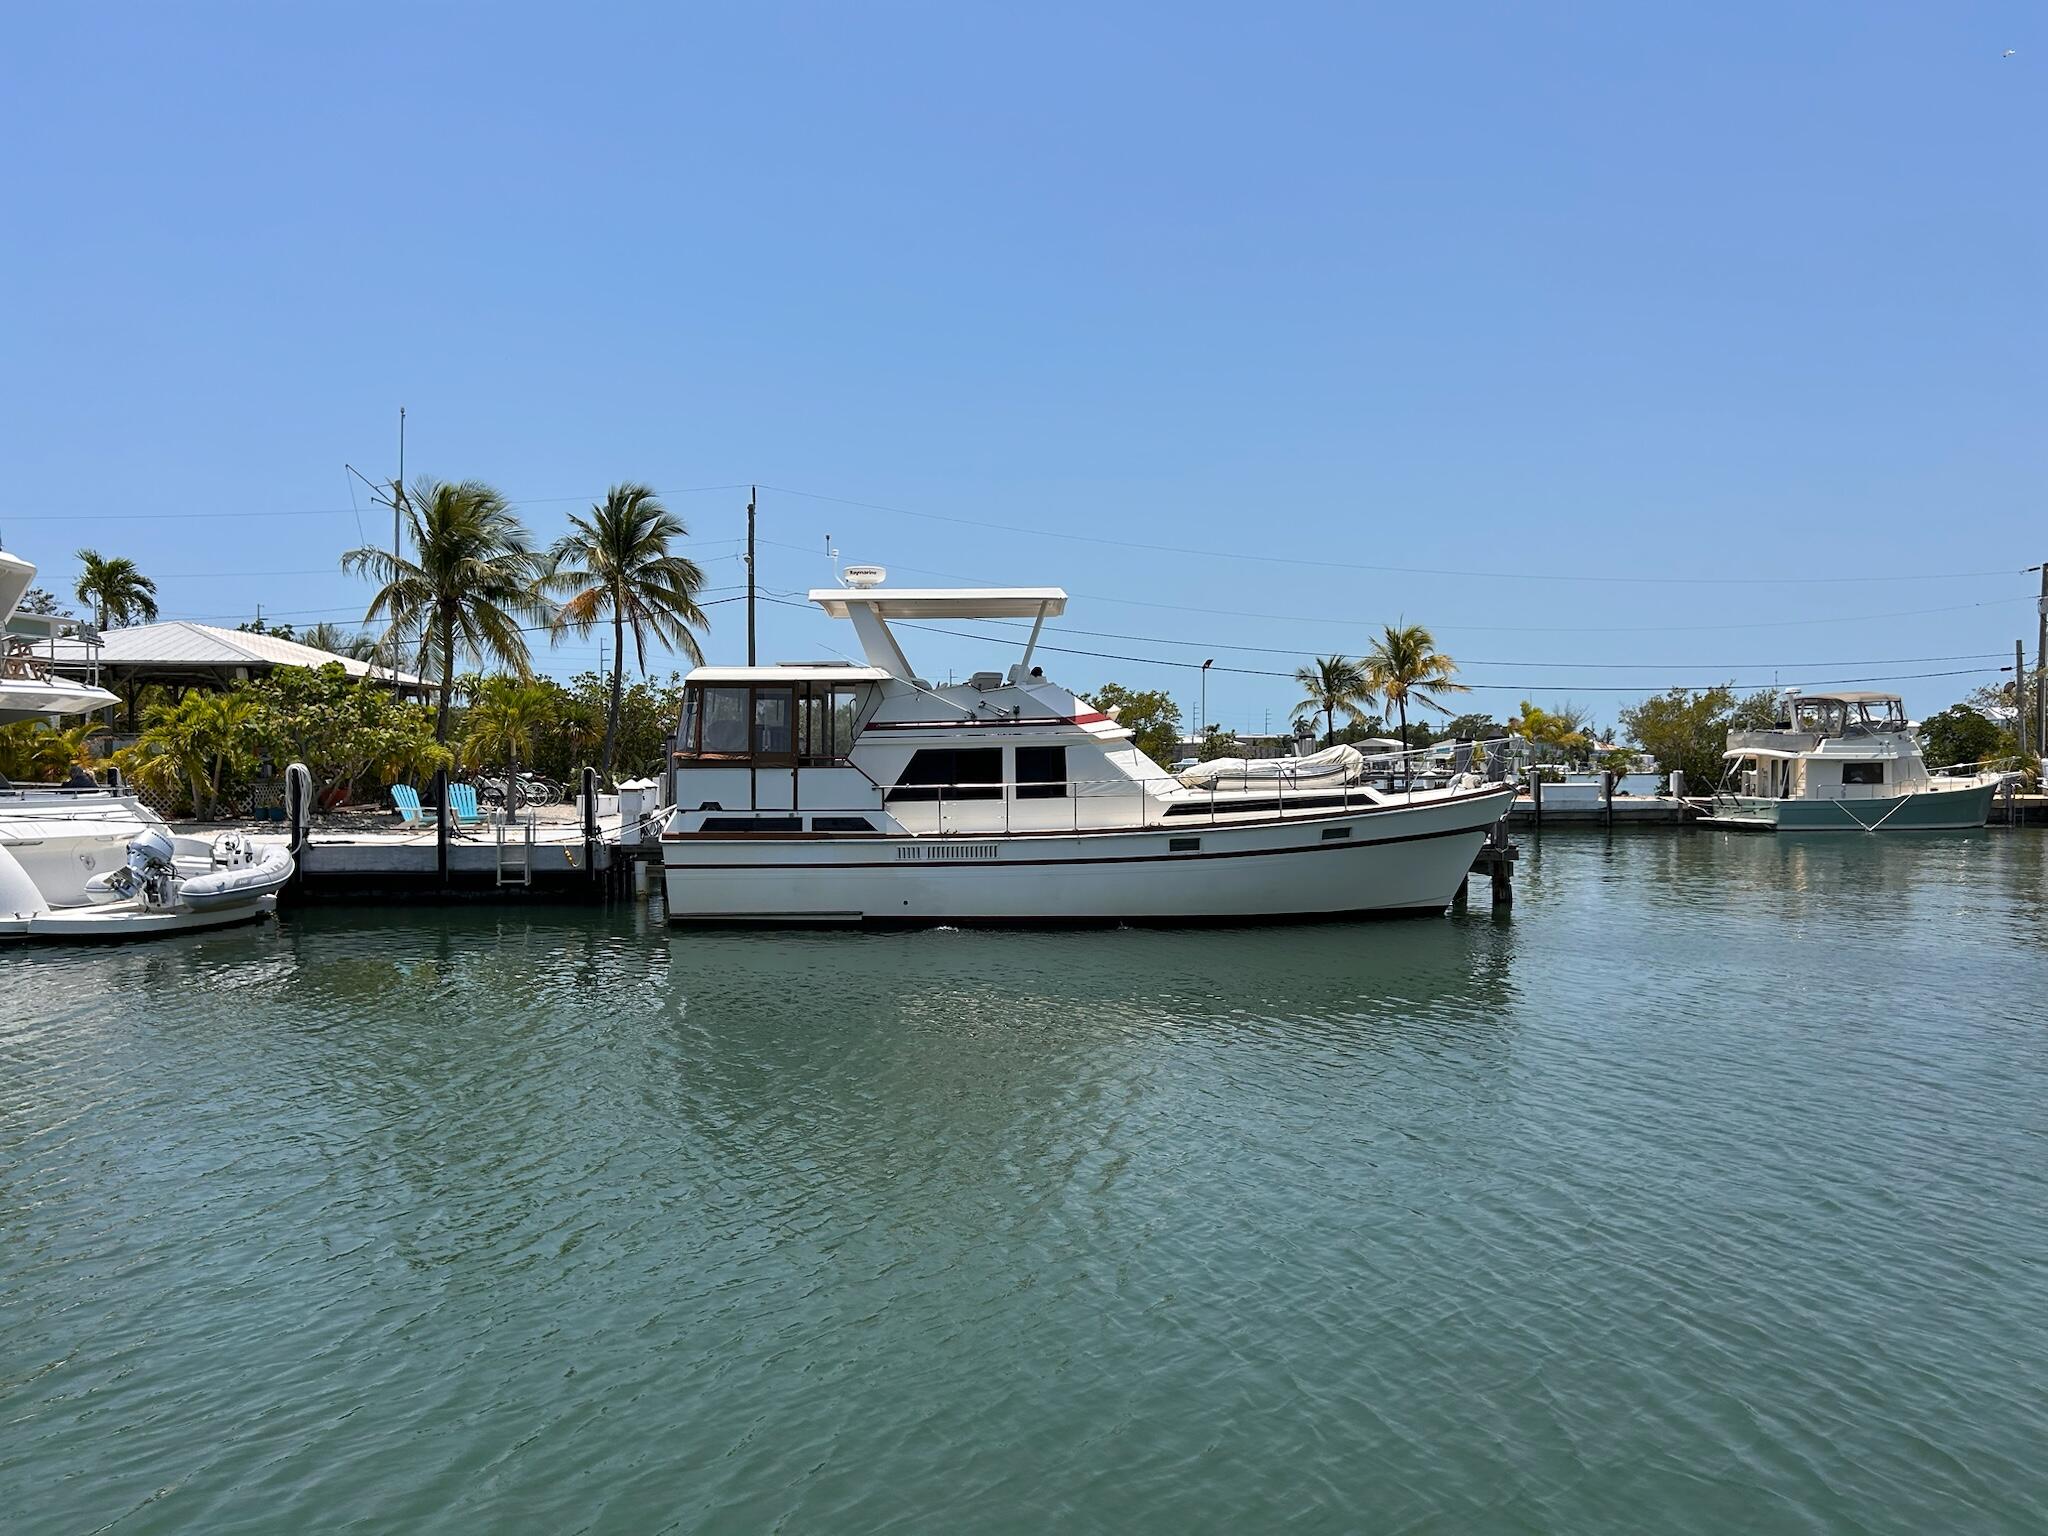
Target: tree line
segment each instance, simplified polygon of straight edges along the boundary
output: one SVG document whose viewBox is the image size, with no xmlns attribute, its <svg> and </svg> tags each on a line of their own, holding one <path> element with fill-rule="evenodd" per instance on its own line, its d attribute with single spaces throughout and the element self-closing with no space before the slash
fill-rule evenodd
<svg viewBox="0 0 2048 1536">
<path fill-rule="evenodd" d="M 629 636 L 635 665 L 645 675 L 650 642 L 702 664 L 698 632 L 710 626 L 699 601 L 705 573 L 678 549 L 689 528 L 647 485 L 621 482 L 585 513 L 569 516 L 569 531 L 543 550 L 498 490 L 478 480 L 453 482 L 426 478 L 390 490 L 409 538 L 410 551 L 364 546 L 344 553 L 341 568 L 378 582 L 363 619 L 377 634 L 349 633 L 326 623 L 301 632 L 256 621 L 242 626 L 363 661 L 380 656 L 438 686 L 429 739 L 454 761 L 465 740 L 452 740 L 459 671 L 465 664 L 504 670 L 505 681 L 480 680 L 466 691 L 471 711 L 482 706 L 516 742 L 575 738 L 577 723 L 565 703 L 575 692 L 536 678 L 529 635 L 587 637 L 602 625 L 610 628 L 611 654 L 600 739 L 593 743 L 602 774 L 610 778 L 619 763 L 628 695 L 624 674 Z M 149 700 L 142 722 L 144 737 L 170 755 L 213 765 L 200 775 L 178 771 L 194 798 L 210 798 L 209 784 L 230 769 L 222 746 L 244 704 L 258 713 L 287 707 L 284 699 L 242 698 L 234 689 L 201 698 Z M 76 593 L 100 629 L 156 622 L 156 586 L 130 559 L 81 548 Z M 13 743 L 13 756 L 62 753 L 56 742 Z M 38 590 L 25 605 L 31 611 L 54 611 L 54 598 Z M 538 751 L 529 745 L 522 760 L 535 762 Z"/>
</svg>

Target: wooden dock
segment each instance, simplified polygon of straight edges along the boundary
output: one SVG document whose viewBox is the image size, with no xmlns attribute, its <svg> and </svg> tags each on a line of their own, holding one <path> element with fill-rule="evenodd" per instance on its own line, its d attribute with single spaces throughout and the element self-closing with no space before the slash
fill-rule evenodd
<svg viewBox="0 0 2048 1536">
<path fill-rule="evenodd" d="M 280 905 L 393 901 L 609 903 L 646 890 L 645 864 L 659 856 L 651 828 L 627 825 L 616 808 L 601 808 L 593 771 L 584 771 L 585 799 L 572 806 L 534 807 L 512 813 L 490 812 L 482 824 L 457 826 L 441 816 L 426 824 L 407 824 L 394 812 L 356 811 L 314 816 L 310 806 L 310 782 L 287 776 L 285 825 L 297 868 L 292 881 L 280 895 Z M 255 824 L 237 829 L 257 836 L 276 835 L 276 825 Z M 431 800 L 445 802 L 445 783 L 437 783 Z"/>
</svg>

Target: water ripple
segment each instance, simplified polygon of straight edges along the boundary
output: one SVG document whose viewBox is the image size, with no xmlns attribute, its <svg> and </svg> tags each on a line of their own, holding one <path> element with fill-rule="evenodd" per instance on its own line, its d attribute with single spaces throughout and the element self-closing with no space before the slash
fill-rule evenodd
<svg viewBox="0 0 2048 1536">
<path fill-rule="evenodd" d="M 314 913 L 275 927 L 116 950 L 9 952 L 0 1028 L 0 1494 L 35 1532 L 868 1530 L 2033 1531 L 2045 1528 L 2046 1103 L 2039 1003 L 2048 839 L 1994 833 L 1919 841 L 1557 836 L 1528 851 L 1515 917 L 1223 933 L 670 935 L 638 914 Z"/>
</svg>

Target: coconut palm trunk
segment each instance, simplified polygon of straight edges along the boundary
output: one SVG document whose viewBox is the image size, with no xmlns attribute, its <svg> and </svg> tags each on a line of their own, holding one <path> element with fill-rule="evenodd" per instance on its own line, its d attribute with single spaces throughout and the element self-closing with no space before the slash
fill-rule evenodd
<svg viewBox="0 0 2048 1536">
<path fill-rule="evenodd" d="M 528 535 L 497 491 L 479 482 L 448 483 L 422 479 L 409 494 L 394 484 L 393 495 L 409 525 L 413 559 L 368 545 L 344 554 L 343 570 L 371 576 L 382 584 L 368 606 L 365 623 L 383 620 L 395 663 L 401 637 L 417 637 L 415 668 L 424 675 L 437 648 L 441 681 L 435 729 L 437 743 L 446 746 L 450 728 L 455 667 L 459 655 L 501 661 L 522 679 L 532 673 L 521 620 L 548 617 L 547 605 L 533 587 L 538 570 Z"/>
<path fill-rule="evenodd" d="M 453 626 L 452 621 L 444 618 L 440 627 L 441 675 L 436 714 L 435 738 L 438 745 L 446 746 L 448 741 L 455 664 Z"/>
<path fill-rule="evenodd" d="M 624 605 L 616 600 L 616 593 L 613 605 L 613 663 L 606 728 L 601 751 L 602 775 L 608 782 L 612 773 L 616 743 L 622 710 L 623 684 L 623 648 L 625 632 Z"/>
<path fill-rule="evenodd" d="M 613 633 L 613 668 L 602 750 L 603 774 L 609 780 L 616 762 L 623 708 L 624 645 L 629 633 L 635 644 L 637 665 L 645 672 L 647 643 L 651 639 L 702 665 L 702 653 L 692 629 L 709 623 L 697 602 L 704 575 L 696 564 L 671 549 L 688 536 L 684 523 L 662 506 L 650 487 L 621 483 L 586 515 L 570 515 L 570 530 L 551 550 L 543 588 L 563 599 L 554 622 L 555 633 L 589 634 L 600 620 L 609 616 Z"/>
</svg>

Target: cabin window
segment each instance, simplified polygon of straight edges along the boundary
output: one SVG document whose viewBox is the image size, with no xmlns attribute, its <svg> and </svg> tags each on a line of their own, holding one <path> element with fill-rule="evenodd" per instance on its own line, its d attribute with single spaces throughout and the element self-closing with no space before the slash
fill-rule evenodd
<svg viewBox="0 0 2048 1536">
<path fill-rule="evenodd" d="M 813 831 L 842 833 L 849 832 L 872 832 L 876 829 L 868 817 L 844 815 L 820 815 L 812 817 L 811 826 Z"/>
<path fill-rule="evenodd" d="M 1845 762 L 1842 766 L 1842 784 L 1847 785 L 1882 785 L 1885 781 L 1884 762 Z"/>
<path fill-rule="evenodd" d="M 703 690 L 700 752 L 707 756 L 745 757 L 749 747 L 748 729 L 750 700 L 750 690 L 744 687 L 711 687 Z"/>
<path fill-rule="evenodd" d="M 1321 836 L 1323 841 L 1332 841 L 1348 839 L 1351 835 L 1352 829 L 1348 826 L 1323 829 Z"/>
<path fill-rule="evenodd" d="M 1197 852 L 1200 848 L 1200 839 L 1196 837 L 1174 837 L 1169 839 L 1169 852 L 1175 853 L 1190 852 Z"/>
<path fill-rule="evenodd" d="M 785 688 L 755 688 L 753 695 L 753 752 L 757 761 L 787 763 L 794 761 L 794 691 Z"/>
<path fill-rule="evenodd" d="M 806 683 L 766 683 L 754 685 L 693 685 L 687 689 L 676 747 L 679 758 L 735 759 L 769 767 L 844 765 L 851 747 L 864 700 L 858 686 L 813 681 Z"/>
<path fill-rule="evenodd" d="M 779 833 L 802 831 L 802 818 L 794 816 L 769 816 L 751 817 L 723 816 L 705 818 L 700 829 L 706 832 L 727 833 Z"/>
<path fill-rule="evenodd" d="M 1068 796 L 1065 746 L 1016 747 L 1016 784 L 1015 797 L 1020 800 L 1042 798 L 1064 798 Z"/>
<path fill-rule="evenodd" d="M 915 751 L 893 788 L 887 794 L 884 802 L 914 801 L 1000 799 L 1002 794 L 1002 753 L 1000 748 L 932 748 Z"/>
<path fill-rule="evenodd" d="M 804 766 L 836 766 L 844 763 L 850 751 L 860 710 L 860 695 L 854 687 L 813 683 L 806 687 L 800 696 L 798 754 Z"/>
</svg>

